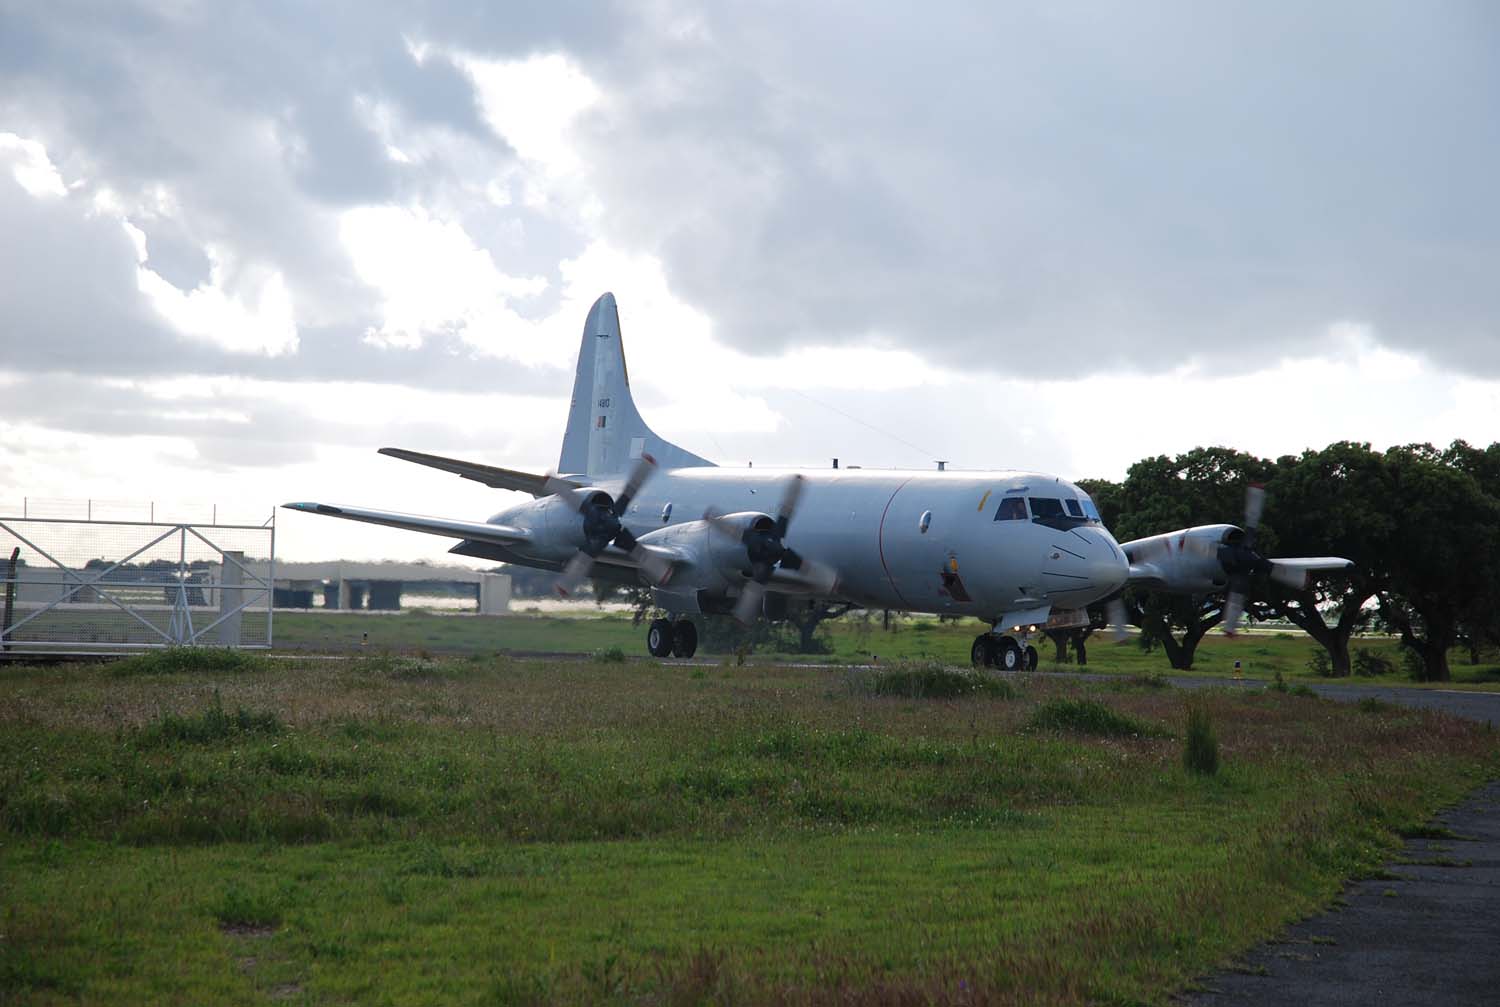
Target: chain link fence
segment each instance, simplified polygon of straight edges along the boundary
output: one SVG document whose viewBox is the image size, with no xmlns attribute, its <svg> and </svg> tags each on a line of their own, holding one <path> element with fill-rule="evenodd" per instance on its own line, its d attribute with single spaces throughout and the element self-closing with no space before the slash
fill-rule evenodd
<svg viewBox="0 0 1500 1007">
<path fill-rule="evenodd" d="M 0 649 L 6 654 L 114 654 L 185 645 L 269 648 L 273 639 L 274 519 L 262 525 L 200 523 L 122 519 L 94 502 L 70 501 L 67 508 L 48 507 L 48 515 L 64 510 L 69 516 L 38 516 L 33 500 L 16 516 L 0 517 L 0 574 L 4 574 L 3 612 L 0 616 Z M 94 512 L 112 515 L 109 520 L 84 516 Z M 70 515 L 83 504 L 83 515 Z"/>
</svg>

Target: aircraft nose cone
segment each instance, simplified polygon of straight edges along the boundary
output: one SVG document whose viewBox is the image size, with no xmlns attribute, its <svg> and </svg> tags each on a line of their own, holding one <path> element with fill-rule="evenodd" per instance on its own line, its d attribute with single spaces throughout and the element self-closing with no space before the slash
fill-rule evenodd
<svg viewBox="0 0 1500 1007">
<path fill-rule="evenodd" d="M 1066 540 L 1053 541 L 1042 573 L 1050 596 L 1058 603 L 1073 606 L 1091 604 L 1113 594 L 1122 588 L 1128 579 L 1128 562 L 1110 535 L 1101 528 L 1076 529 Z"/>
<path fill-rule="evenodd" d="M 1129 565 L 1122 552 L 1111 542 L 1102 542 L 1089 553 L 1089 577 L 1102 593 L 1100 597 L 1107 597 L 1124 587 L 1129 577 Z"/>
</svg>

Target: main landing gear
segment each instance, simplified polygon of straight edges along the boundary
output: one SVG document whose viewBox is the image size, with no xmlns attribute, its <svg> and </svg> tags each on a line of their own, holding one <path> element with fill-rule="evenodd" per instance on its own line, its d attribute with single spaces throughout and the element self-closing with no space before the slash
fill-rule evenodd
<svg viewBox="0 0 1500 1007">
<path fill-rule="evenodd" d="M 690 620 L 685 618 L 674 621 L 663 618 L 652 620 L 648 629 L 647 638 L 648 650 L 652 656 L 660 658 L 671 656 L 682 658 L 691 658 L 696 651 L 698 636 L 695 624 Z"/>
<path fill-rule="evenodd" d="M 993 633 L 984 633 L 976 637 L 971 649 L 971 662 L 976 667 L 990 667 L 1008 671 L 1035 671 L 1039 663 L 1039 655 L 1036 649 L 1007 636 L 998 636 Z"/>
</svg>

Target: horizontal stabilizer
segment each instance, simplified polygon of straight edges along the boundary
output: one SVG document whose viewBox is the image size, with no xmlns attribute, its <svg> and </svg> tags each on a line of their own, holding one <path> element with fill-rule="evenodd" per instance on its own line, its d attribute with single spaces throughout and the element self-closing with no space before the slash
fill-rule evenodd
<svg viewBox="0 0 1500 1007">
<path fill-rule="evenodd" d="M 525 542 L 532 536 L 528 530 L 508 526 L 423 516 L 359 508 L 345 507 L 309 502 L 295 502 L 282 505 L 288 509 L 443 536 L 506 545 Z"/>
<path fill-rule="evenodd" d="M 1342 570 L 1353 566 L 1352 561 L 1338 557 L 1300 557 L 1296 558 L 1270 558 L 1270 577 L 1279 583 L 1294 590 L 1304 590 L 1309 574 L 1322 571 Z"/>
<path fill-rule="evenodd" d="M 519 491 L 538 497 L 548 496 L 554 491 L 545 487 L 549 476 L 529 473 L 418 452 L 404 449 L 387 447 L 379 449 L 379 453 L 402 460 L 449 472 L 494 488 Z"/>
</svg>

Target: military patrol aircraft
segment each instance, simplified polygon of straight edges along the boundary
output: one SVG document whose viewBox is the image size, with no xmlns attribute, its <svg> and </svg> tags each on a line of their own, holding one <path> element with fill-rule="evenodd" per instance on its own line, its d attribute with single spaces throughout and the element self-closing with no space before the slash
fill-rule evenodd
<svg viewBox="0 0 1500 1007">
<path fill-rule="evenodd" d="M 560 591 L 570 594 L 588 577 L 646 583 L 658 607 L 671 616 L 650 623 L 646 644 L 652 656 L 692 657 L 697 645 L 696 614 L 732 613 L 742 622 L 785 616 L 790 607 L 831 600 L 864 607 L 979 617 L 991 627 L 972 644 L 973 663 L 1013 670 L 1037 665 L 1037 651 L 1027 641 L 1036 631 L 1088 625 L 1087 605 L 1109 601 L 1111 623 L 1123 627 L 1120 593 L 1128 583 L 1193 595 L 1229 590 L 1225 623 L 1235 630 L 1252 574 L 1266 574 L 1298 587 L 1310 572 L 1350 566 L 1337 557 L 1266 560 L 1253 547 L 1263 494 L 1249 489 L 1245 527 L 1209 524 L 1118 545 L 1088 494 L 1069 481 L 1038 472 L 838 469 L 808 471 L 720 467 L 661 438 L 644 422 L 632 400 L 615 298 L 606 292 L 587 314 L 557 474 L 534 474 L 395 448 L 380 453 L 535 498 L 478 523 L 308 502 L 285 504 L 287 508 L 455 538 L 454 553 L 562 572 Z"/>
</svg>

